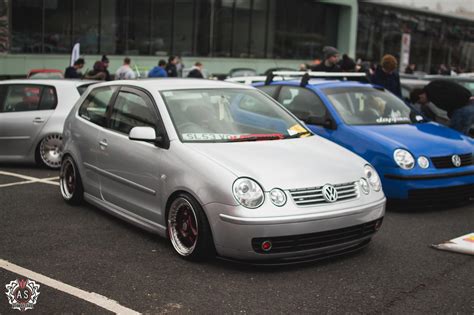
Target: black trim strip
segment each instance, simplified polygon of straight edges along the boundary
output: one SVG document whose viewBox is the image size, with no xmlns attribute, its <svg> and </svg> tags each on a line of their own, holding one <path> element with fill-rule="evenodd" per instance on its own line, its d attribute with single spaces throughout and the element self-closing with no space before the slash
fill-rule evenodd
<svg viewBox="0 0 474 315">
<path fill-rule="evenodd" d="M 453 174 L 429 175 L 417 175 L 407 176 L 401 175 L 385 174 L 384 177 L 388 179 L 405 180 L 418 180 L 435 179 L 450 178 L 466 176 L 470 175 L 474 175 L 474 171 L 464 171 L 466 172 L 461 172 Z"/>
</svg>

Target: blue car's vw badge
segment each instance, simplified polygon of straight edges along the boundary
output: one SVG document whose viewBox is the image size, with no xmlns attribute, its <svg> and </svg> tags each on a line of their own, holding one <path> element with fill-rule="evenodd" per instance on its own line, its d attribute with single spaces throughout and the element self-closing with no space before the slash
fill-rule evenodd
<svg viewBox="0 0 474 315">
<path fill-rule="evenodd" d="M 461 159 L 459 155 L 453 155 L 452 158 L 452 162 L 455 167 L 460 167 L 461 165 Z"/>
<path fill-rule="evenodd" d="M 337 201 L 338 197 L 338 193 L 335 187 L 331 185 L 328 184 L 323 186 L 322 191 L 323 196 L 327 201 L 332 203 L 333 202 Z"/>
</svg>

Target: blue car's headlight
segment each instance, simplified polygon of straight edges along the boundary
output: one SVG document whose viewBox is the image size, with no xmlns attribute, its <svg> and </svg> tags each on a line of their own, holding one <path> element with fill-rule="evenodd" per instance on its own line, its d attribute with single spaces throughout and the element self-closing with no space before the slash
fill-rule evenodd
<svg viewBox="0 0 474 315">
<path fill-rule="evenodd" d="M 398 149 L 394 151 L 393 158 L 397 165 L 404 169 L 408 170 L 413 168 L 415 164 L 415 160 L 412 154 L 406 150 L 402 149 Z"/>
<path fill-rule="evenodd" d="M 364 170 L 366 177 L 369 183 L 373 190 L 378 192 L 379 191 L 381 190 L 381 183 L 380 178 L 377 173 L 375 169 L 371 166 L 367 164 L 366 166 L 365 164 Z"/>
<path fill-rule="evenodd" d="M 253 209 L 259 207 L 263 204 L 264 200 L 264 194 L 262 189 L 259 184 L 255 181 L 249 178 L 239 178 L 234 182 L 233 187 L 233 194 L 235 198 L 242 206 Z"/>
</svg>

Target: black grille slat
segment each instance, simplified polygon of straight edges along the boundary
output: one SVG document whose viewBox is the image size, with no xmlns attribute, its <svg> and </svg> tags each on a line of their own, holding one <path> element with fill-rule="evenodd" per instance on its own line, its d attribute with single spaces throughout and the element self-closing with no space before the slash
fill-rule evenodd
<svg viewBox="0 0 474 315">
<path fill-rule="evenodd" d="M 440 169 L 447 168 L 455 168 L 454 164 L 452 162 L 452 155 L 448 156 L 438 157 L 432 157 L 430 158 L 432 162 L 435 167 Z M 459 155 L 461 161 L 461 165 L 458 167 L 462 167 L 472 165 L 474 161 L 473 157 L 471 153 L 466 153 L 468 154 L 463 154 Z"/>
<path fill-rule="evenodd" d="M 290 252 L 322 248 L 334 245 L 342 244 L 362 239 L 375 233 L 376 229 L 375 228 L 378 220 L 354 226 L 328 231 L 314 233 L 289 236 L 285 236 L 261 238 L 256 238 L 252 239 L 252 246 L 255 251 L 259 253 L 274 253 Z M 272 242 L 272 250 L 265 252 L 260 247 L 262 242 L 268 240 Z"/>
</svg>

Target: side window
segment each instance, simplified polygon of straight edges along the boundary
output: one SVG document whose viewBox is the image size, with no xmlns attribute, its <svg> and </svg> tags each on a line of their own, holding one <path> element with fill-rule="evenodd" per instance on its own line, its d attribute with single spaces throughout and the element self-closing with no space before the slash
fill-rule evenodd
<svg viewBox="0 0 474 315">
<path fill-rule="evenodd" d="M 261 86 L 255 87 L 272 97 L 275 98 L 276 92 L 278 88 L 278 86 L 276 85 L 263 85 L 265 86 Z"/>
<path fill-rule="evenodd" d="M 43 87 L 36 85 L 10 85 L 7 89 L 5 99 L 3 103 L 3 107 L 0 111 L 4 112 L 34 111 L 39 109 L 39 105 L 43 88 Z"/>
<path fill-rule="evenodd" d="M 89 94 L 84 102 L 81 106 L 79 110 L 79 115 L 83 118 L 92 122 L 100 126 L 106 127 L 106 122 L 107 108 L 113 95 L 117 88 L 118 87 L 112 86 L 108 86 L 95 89 Z"/>
<path fill-rule="evenodd" d="M 321 100 L 313 91 L 303 88 L 299 87 L 287 86 L 283 86 L 280 92 L 278 97 L 278 101 L 300 119 L 304 120 L 311 116 L 315 116 L 322 117 L 326 115 L 326 108 Z"/>
<path fill-rule="evenodd" d="M 130 130 L 134 127 L 140 126 L 155 127 L 156 123 L 155 115 L 153 111 L 149 106 L 144 98 L 139 95 L 125 91 L 120 91 L 114 105 L 110 120 L 110 128 L 125 134 L 129 134 Z"/>
<path fill-rule="evenodd" d="M 55 89 L 52 87 L 44 87 L 42 93 L 41 100 L 39 106 L 39 110 L 52 110 L 56 108 L 57 104 L 57 97 Z"/>
</svg>

